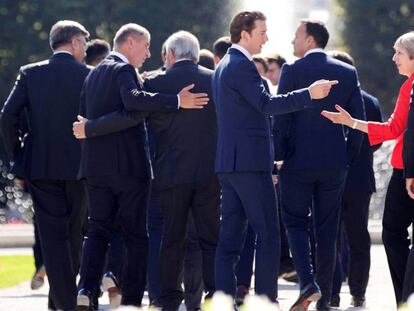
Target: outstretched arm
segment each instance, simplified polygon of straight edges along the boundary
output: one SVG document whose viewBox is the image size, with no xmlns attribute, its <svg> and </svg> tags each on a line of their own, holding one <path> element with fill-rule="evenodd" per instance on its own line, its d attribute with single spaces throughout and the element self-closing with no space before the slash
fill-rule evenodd
<svg viewBox="0 0 414 311">
<path fill-rule="evenodd" d="M 325 110 L 321 112 L 321 115 L 332 121 L 333 123 L 345 125 L 353 129 L 356 129 L 365 133 L 368 133 L 368 122 L 366 121 L 352 118 L 350 114 L 344 109 L 339 105 L 335 105 L 335 109 L 336 108 L 338 112 L 333 112 L 327 111 Z"/>
</svg>

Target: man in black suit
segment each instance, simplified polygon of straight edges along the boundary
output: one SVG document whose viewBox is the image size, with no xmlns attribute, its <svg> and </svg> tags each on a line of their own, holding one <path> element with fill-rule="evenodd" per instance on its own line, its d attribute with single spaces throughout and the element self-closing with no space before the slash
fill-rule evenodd
<svg viewBox="0 0 414 311">
<path fill-rule="evenodd" d="M 81 230 L 86 211 L 83 182 L 77 180 L 80 155 L 80 144 L 73 136 L 71 130 L 72 123 L 79 110 L 80 95 L 83 82 L 89 71 L 87 67 L 81 63 L 85 57 L 86 43 L 89 34 L 83 26 L 73 21 L 59 21 L 51 28 L 49 40 L 54 54 L 47 60 L 22 67 L 14 87 L 5 104 L 1 118 L 1 125 L 7 150 L 14 164 L 13 173 L 26 181 L 32 196 L 50 288 L 49 297 L 49 309 L 72 310 L 76 308 L 76 276 L 78 272 L 82 238 Z M 29 127 L 28 133 L 23 142 L 19 140 L 19 123 L 21 112 L 27 111 Z"/>
<path fill-rule="evenodd" d="M 413 88 L 411 95 L 410 108 L 407 123 L 407 127 L 405 131 L 404 138 L 403 151 L 404 171 L 404 175 L 406 179 L 406 186 L 408 194 L 414 200 L 414 83 Z M 405 274 L 404 278 L 403 287 L 402 300 L 407 301 L 410 295 L 414 293 L 414 247 L 411 246 L 405 270 Z M 408 210 L 405 216 L 410 221 L 414 224 L 414 214 L 413 210 Z"/>
<path fill-rule="evenodd" d="M 183 298 L 181 279 L 184 256 L 184 243 L 188 213 L 191 209 L 203 252 L 203 277 L 205 288 L 208 292 L 214 292 L 214 259 L 219 227 L 219 185 L 214 173 L 214 167 L 217 133 L 215 110 L 214 104 L 210 103 L 201 110 L 181 110 L 175 113 L 159 113 L 150 115 L 150 127 L 154 131 L 156 148 L 155 179 L 155 190 L 159 191 L 161 207 L 164 219 L 164 231 L 161 249 L 160 261 L 162 290 L 161 299 L 163 310 L 177 310 Z M 178 32 L 170 37 L 167 42 L 167 73 L 146 81 L 145 88 L 151 91 L 160 91 L 170 94 L 176 94 L 182 87 L 191 83 L 195 84 L 194 90 L 211 94 L 211 83 L 212 71 L 197 65 L 199 47 L 198 40 L 192 35 L 186 32 Z M 120 111 L 102 118 L 86 122 L 86 132 L 99 135 L 122 130 L 138 122 L 132 117 Z"/>
<path fill-rule="evenodd" d="M 90 224 L 84 246 L 77 304 L 79 310 L 89 310 L 91 303 L 91 294 L 98 285 L 104 263 L 103 259 L 113 230 L 113 220 L 118 210 L 126 249 L 124 273 L 122 281 L 122 304 L 140 306 L 146 282 L 147 252 L 146 210 L 151 179 L 153 174 L 148 151 L 146 125 L 141 116 L 140 122 L 127 129 L 107 135 L 98 137 L 98 132 L 91 131 L 89 139 L 83 141 L 79 176 L 86 178 L 88 191 Z M 207 101 L 206 94 L 194 94 L 189 92 L 190 86 L 185 88 L 177 95 L 178 91 L 171 95 L 143 92 L 135 68 L 139 68 L 149 56 L 150 33 L 143 27 L 132 23 L 121 27 L 116 34 L 114 40 L 114 51 L 94 69 L 86 78 L 82 93 L 80 114 L 92 119 L 101 117 L 112 112 L 124 109 L 141 112 L 176 112 L 181 108 L 201 108 Z M 75 137 L 82 138 L 85 133 L 81 133 L 75 128 Z M 116 286 L 116 280 L 114 280 L 112 288 Z"/>
</svg>

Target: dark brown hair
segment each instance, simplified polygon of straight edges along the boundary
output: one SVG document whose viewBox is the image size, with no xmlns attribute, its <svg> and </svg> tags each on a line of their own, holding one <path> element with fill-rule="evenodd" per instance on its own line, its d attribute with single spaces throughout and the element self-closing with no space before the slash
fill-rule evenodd
<svg viewBox="0 0 414 311">
<path fill-rule="evenodd" d="M 235 15 L 232 20 L 230 24 L 230 28 L 231 42 L 236 43 L 240 42 L 241 38 L 242 31 L 245 31 L 249 33 L 255 28 L 255 21 L 258 20 L 266 21 L 266 16 L 262 13 L 258 11 L 244 11 Z"/>
<path fill-rule="evenodd" d="M 222 37 L 221 37 L 216 40 L 213 45 L 213 51 L 214 55 L 215 55 L 221 59 L 222 59 L 227 52 L 227 50 L 231 47 L 232 43 L 231 42 L 230 37 L 226 36 Z"/>
<path fill-rule="evenodd" d="M 318 47 L 323 48 L 321 49 L 325 48 L 328 42 L 329 38 L 329 33 L 324 23 L 320 21 L 316 20 L 305 19 L 300 22 L 304 24 L 306 28 L 306 32 L 308 35 L 313 37 Z"/>
</svg>

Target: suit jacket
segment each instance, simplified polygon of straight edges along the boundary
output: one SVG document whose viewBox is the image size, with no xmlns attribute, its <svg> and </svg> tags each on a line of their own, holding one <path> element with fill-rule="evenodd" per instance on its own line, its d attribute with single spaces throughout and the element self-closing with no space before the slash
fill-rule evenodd
<svg viewBox="0 0 414 311">
<path fill-rule="evenodd" d="M 347 176 L 345 187 L 345 191 L 363 192 L 372 193 L 376 191 L 373 167 L 373 153 L 380 148 L 381 144 L 370 146 L 368 135 L 364 133 L 363 136 L 363 141 L 361 147 L 360 152 L 350 166 Z M 362 94 L 366 116 L 366 120 L 371 121 L 383 122 L 380 106 L 377 98 L 374 97 L 362 90 Z"/>
<path fill-rule="evenodd" d="M 154 78 L 146 80 L 145 87 L 148 91 L 154 91 L 170 94 L 176 94 L 184 87 L 190 84 L 195 83 L 194 92 L 204 92 L 209 95 L 210 101 L 203 109 L 181 109 L 175 113 L 160 113 L 152 114 L 149 118 L 149 126 L 154 132 L 156 148 L 155 163 L 155 184 L 158 190 L 181 184 L 208 181 L 215 176 L 214 167 L 216 154 L 217 130 L 215 107 L 212 94 L 211 83 L 213 71 L 200 66 L 189 60 L 184 60 L 176 63 L 163 74 L 159 75 Z"/>
<path fill-rule="evenodd" d="M 405 178 L 414 178 L 414 82 L 413 85 L 413 90 L 411 94 L 410 108 L 407 121 L 407 125 L 405 131 L 403 141 L 403 154 L 404 172 Z"/>
<path fill-rule="evenodd" d="M 74 138 L 72 131 L 72 124 L 78 114 L 82 84 L 89 71 L 86 66 L 76 61 L 71 54 L 59 53 L 44 61 L 27 65 L 22 67 L 14 87 L 6 101 L 1 118 L 1 126 L 5 145 L 9 155 L 14 164 L 12 171 L 18 176 L 30 179 L 63 179 L 67 180 L 76 179 L 77 172 L 79 167 L 80 151 L 80 142 Z M 20 130 L 22 117 L 25 113 L 25 109 L 27 113 L 28 129 L 23 145 L 20 140 L 21 135 Z"/>
<path fill-rule="evenodd" d="M 216 152 L 217 130 L 214 101 L 212 99 L 211 85 L 212 71 L 200 66 L 189 60 L 184 60 L 176 63 L 164 73 L 147 80 L 144 86 L 146 90 L 168 94 L 176 94 L 184 87 L 190 84 L 196 84 L 192 92 L 205 92 L 209 95 L 210 101 L 203 109 L 181 109 L 172 113 L 152 113 L 146 115 L 150 133 L 153 138 L 152 145 L 154 149 L 155 167 L 155 178 L 154 185 L 157 190 L 163 190 L 176 185 L 207 181 L 214 177 L 214 164 Z M 87 132 L 99 135 L 105 135 L 111 132 L 123 130 L 136 124 L 142 115 L 122 111 L 118 111 L 102 118 L 87 121 Z"/>
<path fill-rule="evenodd" d="M 96 119 L 116 111 L 124 109 L 138 112 L 159 111 L 172 112 L 178 110 L 178 102 L 177 95 L 154 94 L 142 91 L 138 81 L 135 69 L 129 64 L 115 56 L 110 55 L 89 73 L 85 81 L 82 93 L 80 114 L 89 119 Z M 92 130 L 86 133 L 89 138 L 82 141 L 82 152 L 79 176 L 84 177 L 115 176 L 132 176 L 145 179 L 149 177 L 150 172 L 146 129 L 143 120 L 144 113 L 142 118 L 131 127 L 118 132 L 109 132 L 110 134 L 102 136 Z"/>
<path fill-rule="evenodd" d="M 310 98 L 309 92 L 305 89 L 293 92 L 286 95 L 272 96 L 266 91 L 261 78 L 254 64 L 237 49 L 230 48 L 216 69 L 213 78 L 213 93 L 217 111 L 218 129 L 218 138 L 216 164 L 216 173 L 231 172 L 256 171 L 266 171 L 271 172 L 273 168 L 273 145 L 271 139 L 271 129 L 269 119 L 269 115 L 287 113 L 300 110 L 314 105 Z"/>
<path fill-rule="evenodd" d="M 356 71 L 354 67 L 332 58 L 321 52 L 312 53 L 290 65 L 285 64 L 282 68 L 278 89 L 278 93 L 285 93 L 300 88 L 308 86 L 313 82 L 320 79 L 338 80 L 339 84 L 332 87 L 330 94 L 320 102 L 316 109 L 309 109 L 292 113 L 288 115 L 275 118 L 276 150 L 276 160 L 284 160 L 283 169 L 329 170 L 346 168 L 353 160 L 359 152 L 362 141 L 362 136 L 361 132 L 353 130 L 346 131 L 344 127 L 333 123 L 320 115 L 322 110 L 336 111 L 335 104 L 339 104 L 344 108 L 354 117 L 358 119 L 365 119 L 364 107 Z"/>
</svg>

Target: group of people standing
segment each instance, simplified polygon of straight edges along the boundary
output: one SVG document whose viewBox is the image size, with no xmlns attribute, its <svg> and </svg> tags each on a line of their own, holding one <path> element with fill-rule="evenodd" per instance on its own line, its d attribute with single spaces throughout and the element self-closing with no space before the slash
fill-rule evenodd
<svg viewBox="0 0 414 311">
<path fill-rule="evenodd" d="M 400 73 L 409 77 L 401 90 L 395 114 L 383 124 L 377 100 L 360 89 L 356 70 L 347 54 L 333 53 L 331 58 L 324 50 L 330 37 L 322 21 L 301 20 L 292 43 L 298 62 L 282 65 L 280 57 L 269 58 L 265 64 L 272 87 L 255 65 L 253 55 L 259 54 L 267 39 L 266 16 L 257 10 L 235 14 L 230 24 L 230 40 L 220 39 L 214 45 L 215 71 L 201 66 L 199 41 L 192 33 L 182 31 L 172 34 L 163 45 L 163 68 L 140 75 L 137 71 L 150 56 L 150 33 L 144 27 L 132 23 L 122 26 L 114 36 L 112 53 L 105 55 L 97 43 L 95 52 L 105 58 L 88 66 L 84 64 L 89 33 L 80 23 L 60 20 L 52 27 L 49 39 L 53 54 L 48 60 L 23 66 L 3 109 L 0 120 L 4 144 L 13 162 L 13 173 L 25 182 L 33 198 L 37 227 L 50 287 L 48 308 L 52 310 L 96 310 L 101 283 L 108 292 L 112 306 L 127 305 L 140 306 L 147 287 L 152 305 L 166 311 L 176 311 L 184 298 L 188 310 L 199 310 L 204 290 L 206 300 L 217 290 L 244 300 L 237 286 L 251 286 L 239 282 L 244 269 L 251 270 L 255 251 L 255 292 L 277 303 L 277 279 L 280 274 L 281 244 L 290 259 L 291 252 L 300 287 L 299 297 L 289 310 L 304 311 L 315 301 L 317 310 L 326 310 L 339 305 L 339 292 L 334 273 L 340 264 L 336 245 L 341 219 L 347 235 L 350 249 L 349 283 L 354 306 L 364 306 L 369 274 L 369 235 L 367 228 L 370 195 L 376 190 L 372 167 L 373 151 L 382 141 L 398 138 L 392 161 L 395 170 L 388 190 L 384 218 L 384 239 L 397 302 L 403 302 L 414 289 L 414 255 L 410 253 L 407 228 L 413 221 L 412 202 L 414 173 L 406 171 L 408 195 L 402 169 L 413 166 L 414 144 L 402 144 L 414 131 L 414 117 L 407 123 L 414 67 L 414 33 L 405 34 L 396 41 L 394 59 Z M 270 92 L 278 82 L 277 95 Z M 117 264 L 104 264 L 113 258 Z M 281 196 L 276 196 L 275 183 Z"/>
</svg>

